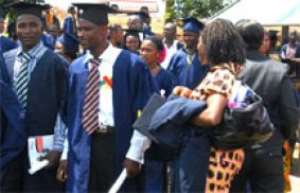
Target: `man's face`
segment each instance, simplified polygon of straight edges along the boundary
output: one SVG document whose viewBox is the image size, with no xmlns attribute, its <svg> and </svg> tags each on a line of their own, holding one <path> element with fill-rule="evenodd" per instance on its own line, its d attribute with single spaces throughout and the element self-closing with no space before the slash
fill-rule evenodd
<svg viewBox="0 0 300 193">
<path fill-rule="evenodd" d="M 128 24 L 128 29 L 133 30 L 142 31 L 143 27 L 143 24 L 141 19 L 137 16 L 133 16 L 129 18 L 128 22 L 127 26 Z"/>
<path fill-rule="evenodd" d="M 187 48 L 190 49 L 195 49 L 197 46 L 199 34 L 197 33 L 186 31 L 184 31 L 183 35 L 183 39 L 185 43 Z"/>
<path fill-rule="evenodd" d="M 48 33 L 52 35 L 52 36 L 56 38 L 56 36 L 57 38 L 59 34 L 59 30 L 57 25 L 53 24 L 49 26 L 48 29 Z"/>
<path fill-rule="evenodd" d="M 140 43 L 139 39 L 135 36 L 130 35 L 126 37 L 125 44 L 126 48 L 132 51 L 138 51 L 140 47 Z"/>
<path fill-rule="evenodd" d="M 160 53 L 157 49 L 154 43 L 153 43 L 149 40 L 144 40 L 141 46 L 140 52 L 141 56 L 141 58 L 145 61 L 147 65 L 150 65 L 157 64 L 160 54 Z"/>
<path fill-rule="evenodd" d="M 164 37 L 167 39 L 174 40 L 176 37 L 176 26 L 171 24 L 166 24 L 164 28 Z"/>
<path fill-rule="evenodd" d="M 84 49 L 87 49 L 92 50 L 96 48 L 100 45 L 106 42 L 108 33 L 108 29 L 106 25 L 103 25 L 99 26 L 86 20 L 82 19 L 79 20 L 78 35 L 80 42 Z"/>
<path fill-rule="evenodd" d="M 27 14 L 23 14 L 25 15 L 22 15 L 17 18 L 16 27 L 16 32 L 18 37 L 22 44 L 23 48 L 27 48 L 29 49 L 33 47 L 38 44 L 42 35 L 42 24 L 40 18 L 39 18 L 36 16 Z"/>
<path fill-rule="evenodd" d="M 122 43 L 123 37 L 123 31 L 121 27 L 118 27 L 112 31 L 111 32 L 111 38 L 115 40 L 116 42 L 121 43 Z"/>
</svg>

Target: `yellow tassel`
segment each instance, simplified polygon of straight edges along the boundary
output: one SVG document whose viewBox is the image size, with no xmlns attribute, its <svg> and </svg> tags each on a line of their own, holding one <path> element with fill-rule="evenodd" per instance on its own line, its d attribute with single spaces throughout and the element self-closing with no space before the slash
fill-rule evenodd
<svg viewBox="0 0 300 193">
<path fill-rule="evenodd" d="M 137 112 L 137 117 L 139 118 L 141 116 L 142 112 L 143 111 L 139 110 Z"/>
</svg>

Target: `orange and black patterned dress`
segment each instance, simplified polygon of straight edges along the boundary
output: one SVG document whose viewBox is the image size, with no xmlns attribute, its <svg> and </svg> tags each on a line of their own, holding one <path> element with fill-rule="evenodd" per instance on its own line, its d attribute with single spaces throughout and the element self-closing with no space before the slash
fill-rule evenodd
<svg viewBox="0 0 300 193">
<path fill-rule="evenodd" d="M 208 177 L 207 175 L 206 184 L 205 193 L 225 193 L 229 192 L 230 184 L 234 177 L 241 169 L 244 159 L 244 152 L 242 149 L 228 150 L 222 150 L 216 149 L 212 147 L 210 151 Z M 223 95 L 229 99 L 230 98 L 235 80 L 236 68 L 233 64 L 225 64 L 212 67 L 208 74 L 196 89 L 199 93 L 201 97 L 200 98 L 205 100 L 210 94 L 217 93 Z"/>
</svg>

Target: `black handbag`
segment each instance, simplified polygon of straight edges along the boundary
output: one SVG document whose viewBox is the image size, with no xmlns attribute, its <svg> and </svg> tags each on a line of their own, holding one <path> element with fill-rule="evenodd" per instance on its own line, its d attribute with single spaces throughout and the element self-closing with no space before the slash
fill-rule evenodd
<svg viewBox="0 0 300 193">
<path fill-rule="evenodd" d="M 275 129 L 271 121 L 267 111 L 263 104 L 263 99 L 253 91 L 252 96 L 248 98 L 248 102 L 247 106 L 239 108 L 232 108 L 226 107 L 224 113 L 223 119 L 221 123 L 216 127 L 212 129 L 212 133 L 211 138 L 213 146 L 219 149 L 230 149 L 243 148 L 254 145 L 254 144 L 261 143 L 269 139 Z"/>
</svg>

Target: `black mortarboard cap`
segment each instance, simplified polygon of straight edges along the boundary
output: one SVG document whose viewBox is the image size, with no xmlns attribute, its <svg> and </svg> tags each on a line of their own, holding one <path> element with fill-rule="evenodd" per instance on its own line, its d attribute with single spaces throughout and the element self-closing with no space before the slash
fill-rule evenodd
<svg viewBox="0 0 300 193">
<path fill-rule="evenodd" d="M 87 20 L 97 25 L 109 24 L 108 23 L 108 13 L 111 13 L 115 11 L 113 9 L 109 7 L 109 5 L 104 3 L 100 4 L 92 3 L 74 3 L 73 5 L 79 8 L 79 17 L 83 19 Z"/>
<path fill-rule="evenodd" d="M 17 2 L 9 5 L 9 7 L 13 8 L 16 12 L 16 15 L 17 17 L 21 15 L 26 14 L 34 15 L 40 18 L 42 17 L 42 11 L 46 9 L 46 5 L 38 4 L 29 3 L 25 2 Z"/>
<path fill-rule="evenodd" d="M 75 54 L 78 50 L 79 42 L 77 38 L 73 35 L 68 33 L 64 33 L 64 34 L 60 36 L 57 40 L 59 42 L 64 45 L 64 48 L 65 52 L 70 53 L 74 52 Z"/>
<path fill-rule="evenodd" d="M 204 24 L 196 19 L 197 18 L 192 17 L 188 17 L 183 20 L 184 23 L 183 28 L 184 31 L 188 31 L 192 32 L 197 33 L 200 31 L 204 28 Z"/>
<path fill-rule="evenodd" d="M 49 4 L 45 4 L 44 7 L 45 10 L 50 9 L 53 7 Z"/>
</svg>

